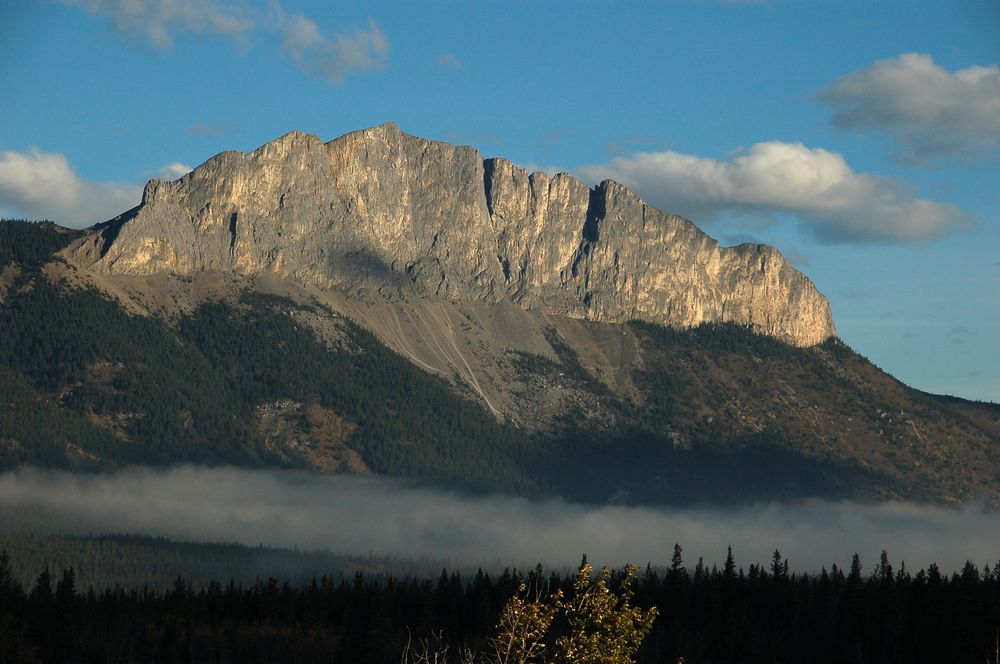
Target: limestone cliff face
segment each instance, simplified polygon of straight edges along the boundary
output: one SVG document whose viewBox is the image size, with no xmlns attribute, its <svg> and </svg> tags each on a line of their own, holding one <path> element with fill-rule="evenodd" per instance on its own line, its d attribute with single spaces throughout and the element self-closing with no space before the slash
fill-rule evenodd
<svg viewBox="0 0 1000 664">
<path fill-rule="evenodd" d="M 144 275 L 167 272 L 185 275 L 208 270 L 232 271 L 246 275 L 271 274 L 322 287 L 381 294 L 385 296 L 432 295 L 454 301 L 514 302 L 523 308 L 606 322 L 636 319 L 682 327 L 710 321 L 739 323 L 800 346 L 817 344 L 835 333 L 828 301 L 803 274 L 789 266 L 778 251 L 762 244 L 724 248 L 686 219 L 651 208 L 625 187 L 608 180 L 593 189 L 568 174 L 530 173 L 503 159 L 484 159 L 476 150 L 409 136 L 391 124 L 351 133 L 325 144 L 318 137 L 294 131 L 251 152 L 222 152 L 175 182 L 148 182 L 140 206 L 105 226 L 75 248 L 76 260 L 99 272 Z"/>
</svg>

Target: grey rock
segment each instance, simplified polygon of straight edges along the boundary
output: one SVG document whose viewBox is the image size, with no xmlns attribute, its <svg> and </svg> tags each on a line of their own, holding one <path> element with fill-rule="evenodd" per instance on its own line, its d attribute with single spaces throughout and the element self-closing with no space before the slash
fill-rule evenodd
<svg viewBox="0 0 1000 664">
<path fill-rule="evenodd" d="M 634 319 L 683 327 L 714 321 L 740 324 L 800 346 L 816 345 L 836 333 L 828 301 L 806 277 L 789 265 L 775 248 L 763 244 L 722 247 L 688 220 L 653 209 L 627 188 L 609 180 L 592 189 L 569 174 L 530 173 L 502 158 L 484 159 L 475 149 L 417 138 L 389 124 L 347 134 L 325 144 L 316 136 L 293 131 L 249 153 L 221 152 L 176 182 L 149 181 L 140 206 L 97 229 L 74 249 L 76 261 L 100 273 L 139 275 L 166 273 L 185 275 L 214 270 L 252 276 L 268 274 L 320 287 L 392 298 L 433 296 L 452 301 L 513 302 L 522 308 L 595 321 L 620 322 Z"/>
</svg>

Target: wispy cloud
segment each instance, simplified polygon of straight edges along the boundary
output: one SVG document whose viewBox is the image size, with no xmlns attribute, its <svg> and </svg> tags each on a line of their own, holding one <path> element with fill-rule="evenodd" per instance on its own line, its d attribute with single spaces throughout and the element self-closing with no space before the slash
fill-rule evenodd
<svg viewBox="0 0 1000 664">
<path fill-rule="evenodd" d="M 338 34 L 330 37 L 323 34 L 316 22 L 301 13 L 286 14 L 276 2 L 272 7 L 275 27 L 280 33 L 284 50 L 301 69 L 311 75 L 333 83 L 343 83 L 347 74 L 354 72 L 374 71 L 383 68 L 388 60 L 389 42 L 374 20 L 369 21 L 367 28 L 359 28 L 349 33 Z"/>
<path fill-rule="evenodd" d="M 238 40 L 243 39 L 255 29 L 255 21 L 252 15 L 242 3 L 224 3 L 213 0 L 62 0 L 65 4 L 84 7 L 90 13 L 107 16 L 116 30 L 131 37 L 146 37 L 155 48 L 168 49 L 172 47 L 178 35 L 187 34 L 211 35 Z"/>
<path fill-rule="evenodd" d="M 912 162 L 924 162 L 929 159 L 947 155 L 960 155 L 972 158 L 985 156 L 1000 149 L 1000 68 L 996 65 L 970 67 L 950 72 L 935 63 L 929 54 L 907 53 L 896 58 L 878 61 L 866 68 L 843 77 L 815 95 L 816 100 L 829 106 L 833 112 L 833 125 L 845 130 L 883 132 L 896 141 L 899 147 L 898 158 Z"/>
<path fill-rule="evenodd" d="M 899 503 L 870 504 L 815 502 L 790 505 L 768 504 L 730 510 L 715 508 L 669 509 L 586 506 L 557 500 L 533 501 L 507 496 L 472 497 L 393 481 L 343 476 L 318 476 L 300 472 L 181 467 L 168 470 L 130 469 L 111 475 L 79 474 L 23 468 L 0 475 L 0 522 L 51 532 L 128 532 L 204 541 L 226 541 L 360 553 L 373 552 L 413 558 L 424 557 L 465 564 L 572 566 L 585 551 L 592 560 L 610 563 L 667 563 L 674 542 L 683 544 L 688 560 L 720 561 L 731 544 L 740 565 L 767 561 L 777 547 L 797 570 L 811 570 L 833 563 L 846 567 L 855 551 L 870 566 L 883 548 L 913 569 L 936 561 L 946 570 L 959 568 L 966 560 L 991 561 L 1000 549 L 1000 519 L 972 505 L 960 510 Z"/>
<path fill-rule="evenodd" d="M 46 219 L 74 227 L 81 227 L 106 220 L 138 204 L 141 198 L 142 187 L 134 183 L 91 181 L 79 177 L 63 154 L 42 152 L 35 147 L 24 152 L 8 151 L 0 152 L 0 205 L 15 214 L 32 219 Z"/>
<path fill-rule="evenodd" d="M 139 39 L 145 39 L 159 50 L 169 50 L 180 36 L 201 35 L 231 39 L 242 49 L 247 47 L 250 36 L 260 32 L 277 33 L 283 50 L 298 67 L 310 75 L 340 85 L 350 73 L 374 71 L 383 68 L 388 61 L 389 41 L 373 19 L 366 26 L 331 36 L 323 31 L 315 20 L 300 12 L 286 13 L 278 0 L 270 0 L 266 10 L 247 2 L 226 2 L 219 0 L 60 0 L 65 4 L 82 7 L 93 14 L 107 17 L 118 32 Z"/>
<path fill-rule="evenodd" d="M 604 164 L 585 166 L 577 169 L 583 178 L 594 181 L 610 178 L 629 186 L 653 204 L 665 210 L 686 215 L 697 221 L 709 221 L 723 212 L 752 213 L 791 213 L 821 241 L 846 243 L 897 242 L 913 243 L 927 240 L 973 223 L 974 218 L 952 205 L 915 198 L 907 184 L 895 179 L 853 171 L 839 153 L 795 143 L 775 142 L 756 143 L 748 150 L 725 161 L 674 152 L 644 152 L 618 157 Z"/>
</svg>

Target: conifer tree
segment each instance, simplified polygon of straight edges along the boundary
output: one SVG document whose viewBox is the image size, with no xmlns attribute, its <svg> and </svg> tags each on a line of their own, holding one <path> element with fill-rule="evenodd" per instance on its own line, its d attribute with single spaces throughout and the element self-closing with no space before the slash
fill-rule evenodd
<svg viewBox="0 0 1000 664">
<path fill-rule="evenodd" d="M 783 580 L 787 575 L 787 561 L 783 562 L 780 552 L 776 549 L 772 555 L 771 575 L 774 581 Z"/>
<path fill-rule="evenodd" d="M 862 579 L 862 566 L 859 555 L 855 552 L 853 555 L 850 570 L 847 579 L 849 583 L 856 584 L 860 583 Z"/>
<path fill-rule="evenodd" d="M 72 602 L 76 597 L 76 578 L 74 569 L 71 567 L 64 571 L 61 580 L 57 583 L 56 592 L 56 599 L 59 604 L 66 604 Z"/>
<path fill-rule="evenodd" d="M 735 561 L 731 545 L 729 546 L 727 552 L 727 556 L 724 564 L 723 575 L 726 580 L 730 582 L 735 579 Z"/>
</svg>

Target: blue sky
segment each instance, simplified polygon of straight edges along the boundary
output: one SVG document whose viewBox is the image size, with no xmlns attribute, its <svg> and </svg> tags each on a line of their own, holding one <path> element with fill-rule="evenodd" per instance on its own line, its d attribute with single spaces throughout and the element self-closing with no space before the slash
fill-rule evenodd
<svg viewBox="0 0 1000 664">
<path fill-rule="evenodd" d="M 1000 8 L 1000 3 L 927 2 L 421 3 L 343 3 L 248 0 L 83 0 L 61 3 L 0 0 L 0 215 L 50 218 L 73 226 L 98 221 L 134 204 L 146 178 L 177 175 L 224 149 L 249 150 L 295 127 L 331 139 L 346 132 L 391 120 L 412 134 L 464 144 L 538 168 L 567 170 L 593 182 L 607 176 L 622 180 L 659 207 L 686 215 L 722 242 L 761 241 L 776 245 L 829 296 L 840 335 L 851 346 L 904 381 L 925 390 L 1000 402 Z"/>
</svg>

